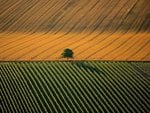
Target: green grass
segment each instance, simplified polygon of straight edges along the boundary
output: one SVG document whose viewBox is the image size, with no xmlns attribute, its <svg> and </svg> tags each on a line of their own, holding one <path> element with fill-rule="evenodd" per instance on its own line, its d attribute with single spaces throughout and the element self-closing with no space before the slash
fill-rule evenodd
<svg viewBox="0 0 150 113">
<path fill-rule="evenodd" d="M 147 78 L 150 74 L 149 70 L 150 62 L 111 62 L 101 61 L 69 62 L 54 62 L 0 62 L 1 92 L 1 108 L 3 113 L 13 112 L 17 113 L 26 113 L 33 112 L 37 113 L 42 112 L 56 112 L 60 113 L 85 112 L 94 113 L 94 112 L 125 113 L 146 113 L 150 112 L 150 82 Z"/>
</svg>

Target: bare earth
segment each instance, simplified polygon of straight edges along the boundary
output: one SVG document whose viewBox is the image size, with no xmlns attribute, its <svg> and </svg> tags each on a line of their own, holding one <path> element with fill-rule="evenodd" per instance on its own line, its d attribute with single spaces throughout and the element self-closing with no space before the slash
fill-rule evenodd
<svg viewBox="0 0 150 113">
<path fill-rule="evenodd" d="M 69 48 L 73 50 L 74 54 L 74 60 L 111 60 L 144 61 L 150 61 L 150 19 L 149 15 L 150 7 L 150 0 L 0 0 L 0 61 L 7 61 L 34 60 L 64 60 L 59 57 L 65 48 Z"/>
<path fill-rule="evenodd" d="M 71 48 L 74 52 L 74 59 L 77 60 L 82 60 L 86 59 L 91 60 L 132 60 L 149 61 L 150 59 L 150 34 L 148 33 L 125 33 L 127 34 L 119 33 L 114 33 L 116 34 L 109 33 L 105 33 L 98 35 L 100 33 L 93 33 L 89 35 L 88 34 L 90 33 L 76 34 L 72 34 L 70 33 L 64 36 L 63 33 L 58 35 L 57 34 L 55 35 L 51 33 L 49 34 L 44 35 L 43 33 L 23 35 L 18 33 L 12 34 L 6 34 L 2 33 L 4 34 L 0 34 L 0 60 L 54 60 L 60 60 L 60 56 L 64 49 L 65 48 Z"/>
</svg>

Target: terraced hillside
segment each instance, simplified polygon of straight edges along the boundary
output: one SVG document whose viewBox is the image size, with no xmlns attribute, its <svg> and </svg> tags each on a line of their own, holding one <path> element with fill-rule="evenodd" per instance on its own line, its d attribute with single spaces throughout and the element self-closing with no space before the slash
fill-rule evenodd
<svg viewBox="0 0 150 113">
<path fill-rule="evenodd" d="M 0 0 L 0 60 L 55 60 L 59 58 L 61 53 L 64 48 L 70 48 L 74 50 L 75 54 L 75 59 L 92 59 L 115 60 L 138 60 L 149 61 L 150 59 L 150 17 L 150 0 Z"/>
<path fill-rule="evenodd" d="M 1 107 L 2 113 L 40 113 L 52 112 L 59 113 L 77 113 L 81 112 L 92 113 L 97 113 L 101 112 L 106 113 L 150 113 L 150 81 L 145 77 L 150 75 L 149 71 L 150 69 L 150 62 L 100 62 L 96 61 L 76 62 L 54 62 L 0 62 L 1 88 Z M 144 68 L 137 69 L 138 66 L 144 67 L 148 67 L 143 69 Z"/>
</svg>

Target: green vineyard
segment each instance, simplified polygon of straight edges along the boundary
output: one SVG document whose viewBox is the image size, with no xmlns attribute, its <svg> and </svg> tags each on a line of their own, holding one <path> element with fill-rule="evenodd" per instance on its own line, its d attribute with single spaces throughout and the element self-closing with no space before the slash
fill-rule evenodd
<svg viewBox="0 0 150 113">
<path fill-rule="evenodd" d="M 150 83 L 149 79 L 150 73 L 150 62 L 119 62 L 97 61 L 80 61 L 60 62 L 54 61 L 48 62 L 0 62 L 1 92 L 1 109 L 3 113 L 38 113 L 42 112 L 44 113 L 48 112 L 61 113 L 82 113 L 80 112 L 89 113 L 99 112 L 102 113 L 150 113 Z"/>
</svg>

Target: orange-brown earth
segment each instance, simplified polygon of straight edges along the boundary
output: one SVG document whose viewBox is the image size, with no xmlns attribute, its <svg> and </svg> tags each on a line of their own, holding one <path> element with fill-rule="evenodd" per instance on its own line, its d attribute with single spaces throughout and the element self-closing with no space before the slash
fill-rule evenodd
<svg viewBox="0 0 150 113">
<path fill-rule="evenodd" d="M 74 52 L 74 59 L 77 60 L 125 60 L 146 61 L 150 61 L 150 1 L 148 0 L 18 0 L 0 0 L 0 61 L 11 60 L 60 60 L 60 56 L 65 48 L 71 48 Z"/>
</svg>

